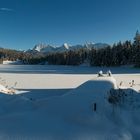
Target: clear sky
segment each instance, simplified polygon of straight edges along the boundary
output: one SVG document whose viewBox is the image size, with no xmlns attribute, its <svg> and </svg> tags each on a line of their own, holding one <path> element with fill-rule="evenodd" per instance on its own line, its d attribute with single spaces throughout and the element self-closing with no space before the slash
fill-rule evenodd
<svg viewBox="0 0 140 140">
<path fill-rule="evenodd" d="M 58 46 L 66 42 L 73 45 L 76 44 L 83 44 L 86 42 L 92 42 L 99 43 L 97 42 L 107 43 L 111 44 L 120 41 L 129 40 L 133 40 L 133 38 L 137 29 L 140 30 L 140 0 L 0 0 L 0 46 L 7 48 L 18 49 L 25 49 L 32 48 L 35 44 L 42 43 L 50 44 Z"/>
</svg>

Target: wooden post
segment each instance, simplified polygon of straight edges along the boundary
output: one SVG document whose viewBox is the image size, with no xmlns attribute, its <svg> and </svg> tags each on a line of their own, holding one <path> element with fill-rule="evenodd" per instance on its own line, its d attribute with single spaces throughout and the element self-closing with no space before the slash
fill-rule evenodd
<svg viewBox="0 0 140 140">
<path fill-rule="evenodd" d="M 96 103 L 94 103 L 94 111 L 96 111 L 97 105 L 96 107 Z"/>
</svg>

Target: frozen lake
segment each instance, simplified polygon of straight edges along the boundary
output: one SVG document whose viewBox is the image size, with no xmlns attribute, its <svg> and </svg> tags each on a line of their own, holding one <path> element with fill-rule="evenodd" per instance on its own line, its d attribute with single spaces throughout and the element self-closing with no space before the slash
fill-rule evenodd
<svg viewBox="0 0 140 140">
<path fill-rule="evenodd" d="M 133 74 L 140 73 L 140 69 L 138 68 L 129 67 L 125 66 L 119 67 L 96 67 L 80 66 L 73 66 L 51 65 L 0 65 L 0 72 L 3 73 L 38 73 L 43 74 L 41 73 L 61 74 L 96 74 L 99 70 L 103 70 L 105 73 L 107 70 L 111 70 L 113 74 L 130 74 L 135 73 Z"/>
<path fill-rule="evenodd" d="M 136 68 L 128 67 L 109 67 L 111 68 L 103 67 L 92 67 L 72 66 L 63 66 L 43 65 L 0 65 L 0 77 L 5 80 L 7 85 L 12 86 L 16 81 L 17 83 L 17 88 L 24 89 L 62 89 L 75 88 L 80 85 L 86 81 L 94 78 L 97 77 L 97 72 L 102 69 L 105 74 L 107 70 L 111 70 L 118 84 L 122 81 L 124 86 L 129 86 L 129 83 L 133 80 L 135 80 L 136 88 L 139 89 L 140 83 L 140 69 Z"/>
</svg>

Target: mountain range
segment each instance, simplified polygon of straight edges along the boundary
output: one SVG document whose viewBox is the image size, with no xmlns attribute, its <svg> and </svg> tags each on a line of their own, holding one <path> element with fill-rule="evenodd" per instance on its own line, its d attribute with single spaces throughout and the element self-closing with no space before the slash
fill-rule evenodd
<svg viewBox="0 0 140 140">
<path fill-rule="evenodd" d="M 25 52 L 38 53 L 46 53 L 59 52 L 63 52 L 67 51 L 80 49 L 82 48 L 86 48 L 90 50 L 94 47 L 95 48 L 101 48 L 106 47 L 109 45 L 105 43 L 87 43 L 83 45 L 75 45 L 71 46 L 73 45 L 69 45 L 66 43 L 65 42 L 62 46 L 58 47 L 56 47 L 51 45 L 41 44 L 43 43 L 39 44 L 38 44 L 33 47 L 33 49 L 30 49 Z"/>
</svg>

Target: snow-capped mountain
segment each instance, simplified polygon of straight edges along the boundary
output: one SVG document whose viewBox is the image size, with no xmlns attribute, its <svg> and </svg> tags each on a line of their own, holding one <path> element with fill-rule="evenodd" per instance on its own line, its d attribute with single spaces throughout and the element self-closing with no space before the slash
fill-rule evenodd
<svg viewBox="0 0 140 140">
<path fill-rule="evenodd" d="M 44 53 L 59 52 L 63 52 L 71 50 L 75 50 L 83 48 L 89 49 L 89 50 L 94 47 L 95 48 L 101 48 L 106 47 L 109 45 L 105 43 L 87 43 L 83 45 L 74 45 L 72 46 L 66 43 L 63 44 L 63 45 L 59 47 L 55 47 L 50 45 L 42 44 L 35 45 L 33 49 L 30 49 L 26 51 L 29 52 L 33 52 Z"/>
<path fill-rule="evenodd" d="M 65 42 L 62 46 L 58 47 L 57 47 L 55 51 L 57 52 L 61 52 L 70 50 L 70 46 L 66 43 Z"/>
<path fill-rule="evenodd" d="M 33 51 L 42 52 L 51 52 L 55 50 L 55 48 L 53 46 L 49 45 L 41 44 L 37 44 L 39 45 L 35 45 L 35 48 L 34 46 Z"/>
<path fill-rule="evenodd" d="M 65 42 L 62 46 L 63 48 L 68 50 L 69 49 L 69 45 L 66 43 Z"/>
</svg>

